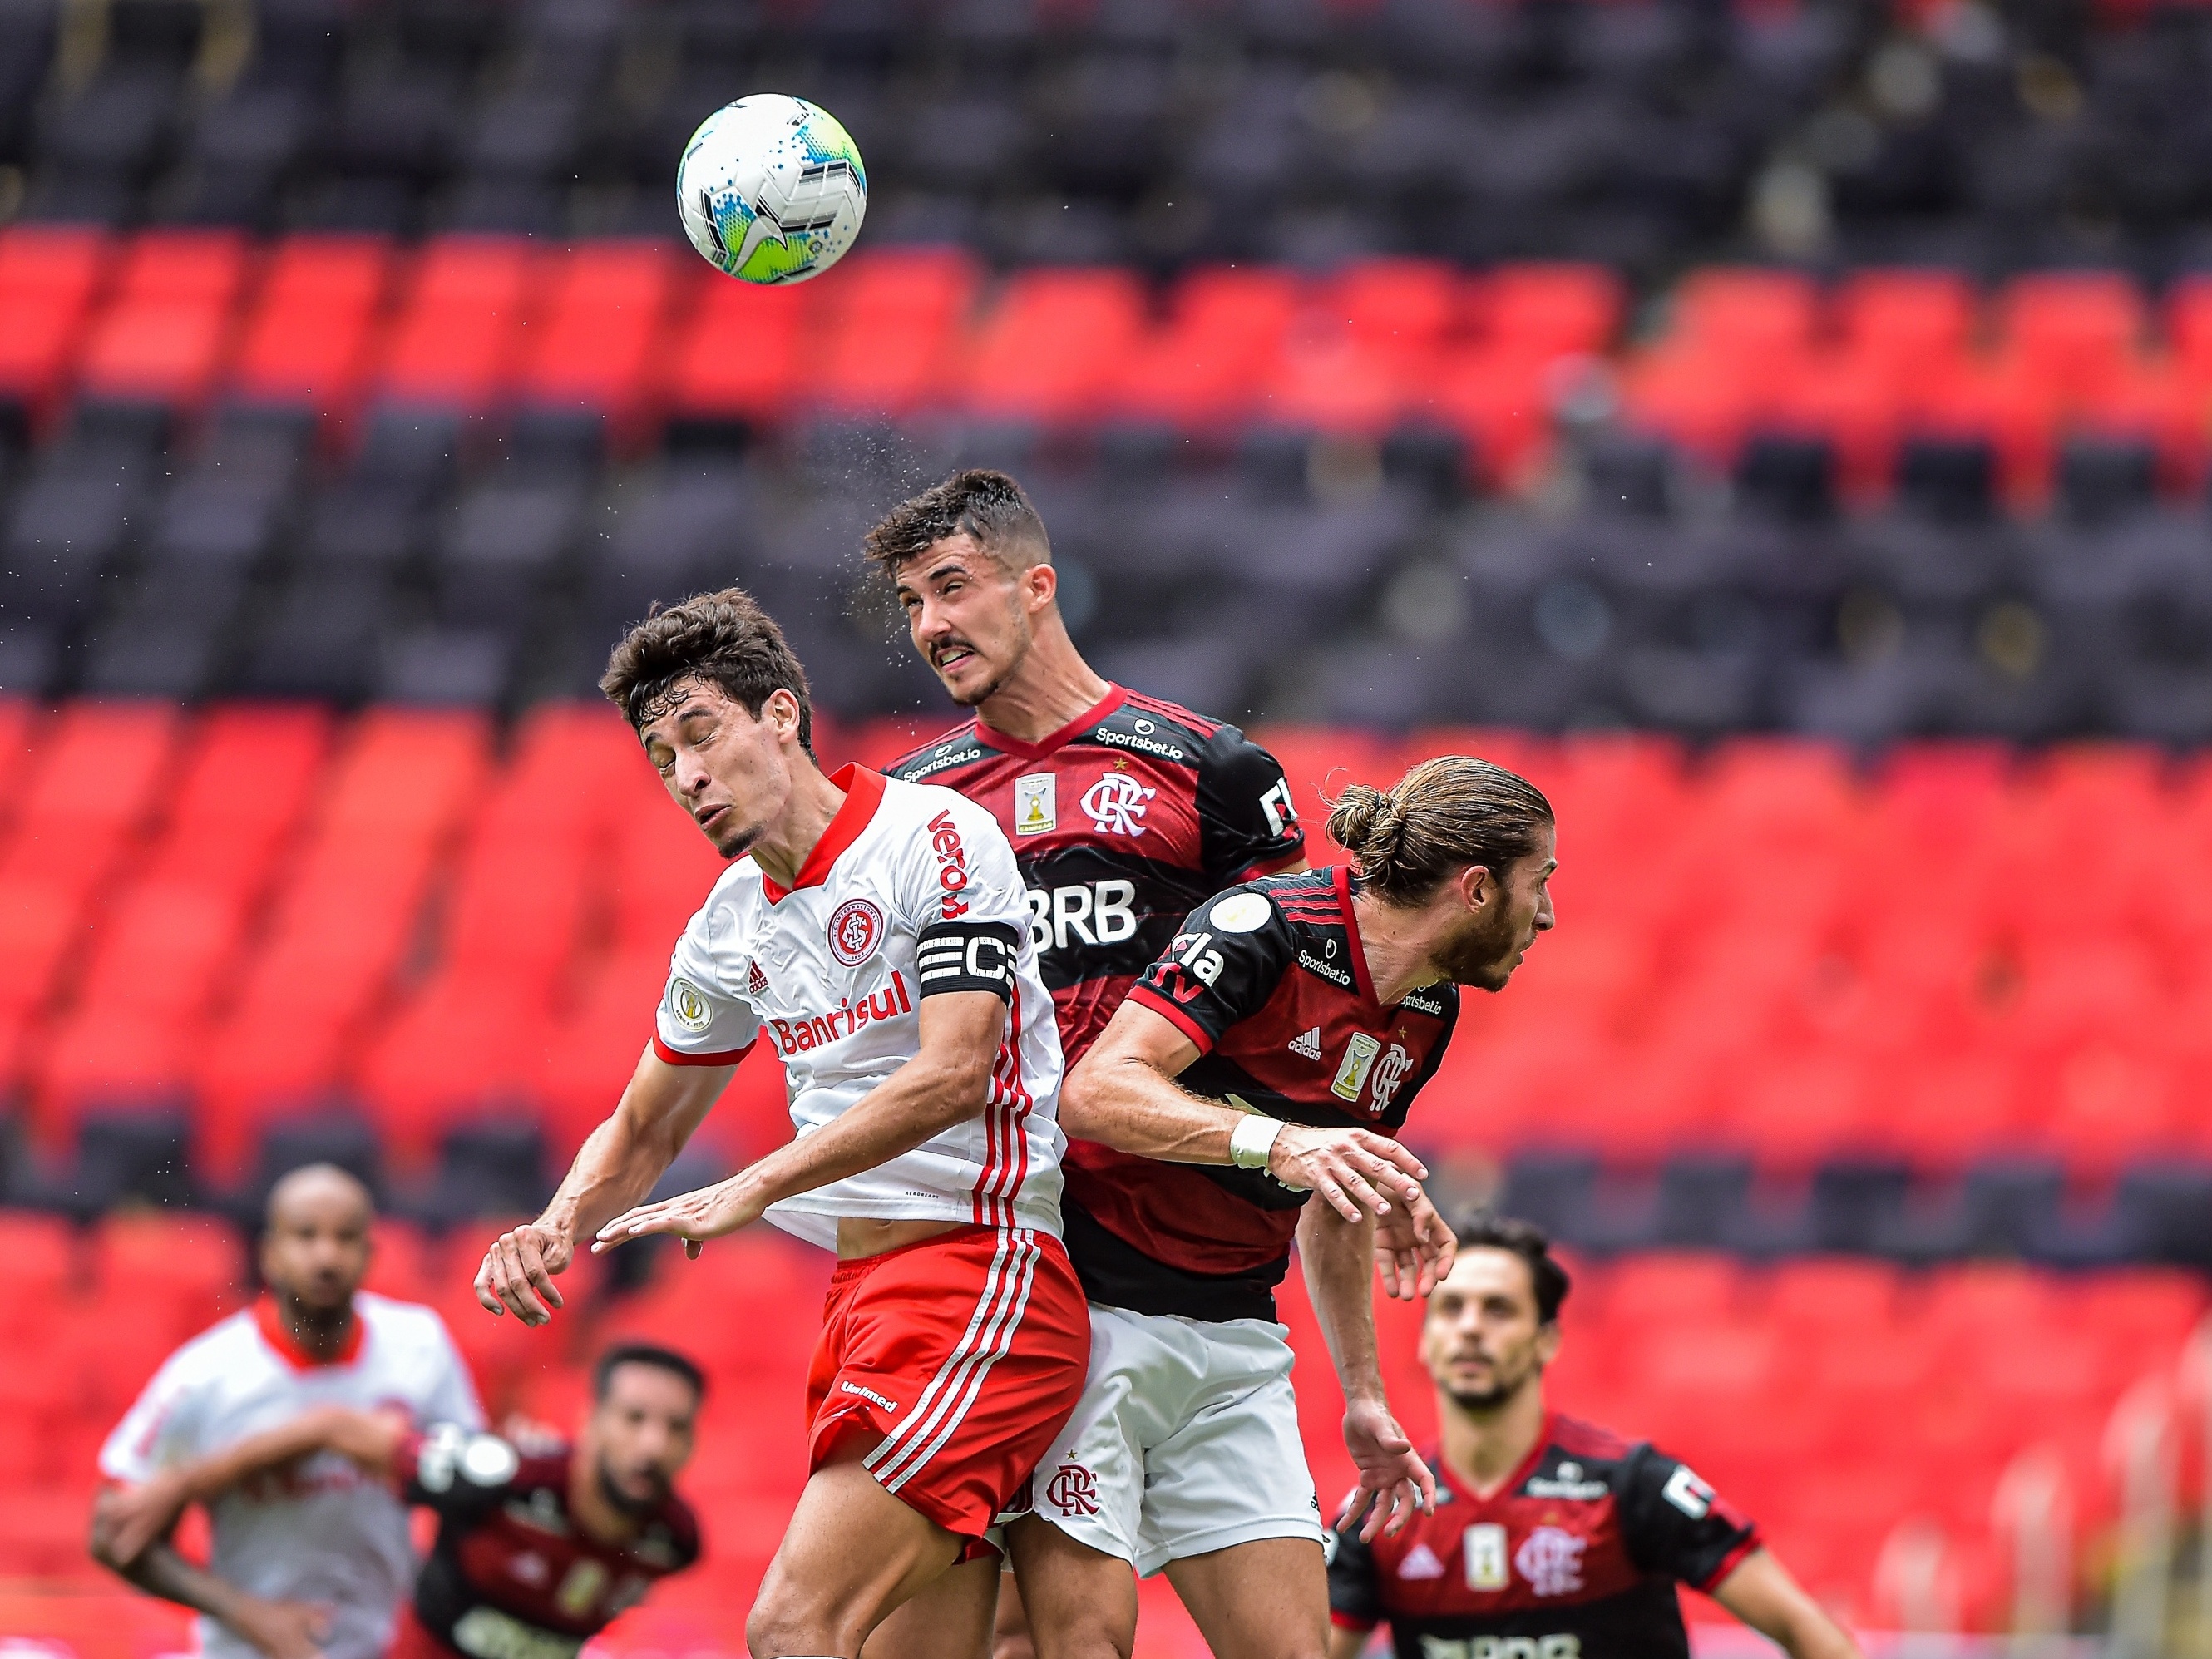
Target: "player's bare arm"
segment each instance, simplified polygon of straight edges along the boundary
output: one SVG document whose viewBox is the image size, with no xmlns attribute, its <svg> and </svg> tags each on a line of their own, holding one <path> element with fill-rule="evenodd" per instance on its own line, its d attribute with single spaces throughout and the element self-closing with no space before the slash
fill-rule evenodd
<svg viewBox="0 0 2212 1659">
<path fill-rule="evenodd" d="M 1417 1199 L 1376 1221 L 1373 1258 L 1386 1295 L 1407 1302 L 1425 1299 L 1449 1273 L 1456 1256 L 1457 1241 L 1449 1224 L 1437 1212 L 1424 1188 Z"/>
<path fill-rule="evenodd" d="M 1060 1120 L 1067 1134 L 1164 1162 L 1232 1164 L 1232 1136 L 1249 1115 L 1181 1090 L 1173 1080 L 1199 1058 L 1197 1046 L 1165 1018 L 1134 1001 L 1125 1002 L 1066 1082 Z M 1391 1214 L 1394 1199 L 1410 1208 L 1421 1201 L 1419 1183 L 1428 1171 L 1411 1152 L 1389 1138 L 1357 1128 L 1316 1128 L 1284 1123 L 1267 1151 L 1267 1168 L 1284 1186 L 1316 1192 L 1348 1222 Z"/>
<path fill-rule="evenodd" d="M 167 1527 L 161 1535 L 127 1555 L 117 1547 L 117 1529 L 112 1519 L 118 1504 L 131 1489 L 118 1486 L 105 1489 L 94 1504 L 91 1547 L 93 1558 L 141 1591 L 215 1619 L 270 1659 L 319 1659 L 321 1643 L 329 1628 L 327 1611 L 307 1604 L 270 1601 L 255 1597 L 186 1560 L 168 1541 Z"/>
<path fill-rule="evenodd" d="M 1712 1589 L 1713 1597 L 1733 1615 L 1769 1638 L 1795 1659 L 1863 1659 L 1857 1644 L 1796 1582 L 1780 1560 L 1765 1548 L 1753 1550 Z"/>
<path fill-rule="evenodd" d="M 478 1302 L 495 1316 L 512 1311 L 529 1325 L 543 1325 L 564 1304 L 553 1279 L 571 1263 L 578 1237 L 590 1237 L 610 1219 L 640 1203 L 672 1163 L 733 1076 L 734 1066 L 678 1066 L 663 1060 L 647 1048 L 612 1115 L 587 1137 L 568 1175 L 538 1220 L 501 1234 L 489 1248 L 475 1282 Z"/>
<path fill-rule="evenodd" d="M 917 1054 L 836 1121 L 793 1141 L 722 1182 L 659 1203 L 634 1208 L 599 1227 L 592 1249 L 603 1252 L 632 1238 L 658 1233 L 682 1237 L 695 1256 L 701 1241 L 735 1231 L 759 1218 L 770 1204 L 879 1166 L 983 1112 L 993 1066 L 1006 1029 L 1007 1003 L 993 991 L 956 991 L 922 998 L 919 1008 L 920 1046 Z"/>
<path fill-rule="evenodd" d="M 1395 1534 L 1416 1511 L 1434 1508 L 1435 1477 L 1389 1411 L 1381 1371 L 1373 1314 L 1371 1261 L 1375 1252 L 1371 1218 L 1349 1223 L 1331 1208 L 1309 1202 L 1299 1219 L 1297 1239 L 1305 1283 L 1346 1399 L 1343 1435 L 1360 1477 L 1351 1516 L 1363 1519 L 1362 1537 L 1370 1540 L 1384 1529 Z"/>
<path fill-rule="evenodd" d="M 94 1553 L 103 1559 L 134 1560 L 150 1546 L 167 1536 L 184 1510 L 194 1503 L 206 1503 L 255 1475 L 277 1469 L 323 1449 L 337 1451 L 379 1479 L 388 1474 L 410 1425 L 403 1416 L 333 1407 L 313 1410 L 276 1429 L 247 1438 L 206 1457 L 169 1468 L 139 1486 L 118 1486 L 105 1494 L 94 1517 Z"/>
</svg>

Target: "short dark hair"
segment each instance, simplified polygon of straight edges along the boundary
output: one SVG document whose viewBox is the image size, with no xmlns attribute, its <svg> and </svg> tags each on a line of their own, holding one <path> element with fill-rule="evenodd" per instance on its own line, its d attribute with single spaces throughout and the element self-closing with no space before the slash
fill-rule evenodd
<svg viewBox="0 0 2212 1659">
<path fill-rule="evenodd" d="M 608 1396 L 615 1372 L 628 1365 L 646 1365 L 675 1375 L 690 1386 L 696 1396 L 703 1401 L 707 1382 L 702 1369 L 690 1358 L 666 1347 L 643 1342 L 626 1342 L 611 1347 L 600 1355 L 592 1369 L 593 1401 L 603 1403 Z"/>
<path fill-rule="evenodd" d="M 1529 1273 L 1540 1323 L 1554 1324 L 1572 1284 L 1567 1270 L 1551 1255 L 1549 1237 L 1540 1228 L 1526 1220 L 1500 1215 L 1487 1206 L 1476 1206 L 1462 1213 L 1453 1224 L 1460 1250 L 1493 1248 L 1520 1256 Z"/>
<path fill-rule="evenodd" d="M 799 706 L 799 741 L 812 757 L 811 698 L 805 671 L 773 618 L 746 592 L 733 586 L 696 595 L 665 608 L 657 604 L 614 647 L 599 685 L 635 730 L 641 730 L 659 712 L 676 684 L 690 678 L 714 685 L 758 720 L 768 698 L 777 690 L 788 690 Z"/>
<path fill-rule="evenodd" d="M 868 532 L 865 541 L 866 555 L 889 576 L 940 540 L 963 532 L 1004 563 L 1010 543 L 1028 542 L 1048 562 L 1051 545 L 1042 521 L 1021 485 L 1007 473 L 975 467 L 957 471 L 939 483 L 896 505 Z"/>
</svg>

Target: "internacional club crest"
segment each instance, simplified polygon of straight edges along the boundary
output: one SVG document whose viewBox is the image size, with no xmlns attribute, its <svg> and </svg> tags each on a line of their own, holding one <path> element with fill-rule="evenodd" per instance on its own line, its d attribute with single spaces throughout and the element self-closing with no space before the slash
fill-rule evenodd
<svg viewBox="0 0 2212 1659">
<path fill-rule="evenodd" d="M 833 955 L 841 964 L 849 968 L 860 966 L 873 953 L 883 933 L 883 914 L 872 902 L 863 898 L 853 898 L 839 905 L 832 914 L 828 923 L 828 942 Z"/>
</svg>

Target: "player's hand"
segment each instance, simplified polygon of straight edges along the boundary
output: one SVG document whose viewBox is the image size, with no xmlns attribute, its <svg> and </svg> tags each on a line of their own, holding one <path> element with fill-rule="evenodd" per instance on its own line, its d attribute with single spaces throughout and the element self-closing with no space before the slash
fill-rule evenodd
<svg viewBox="0 0 2212 1659">
<path fill-rule="evenodd" d="M 1358 1471 L 1358 1486 L 1347 1504 L 1340 1525 L 1364 1520 L 1358 1534 L 1362 1541 L 1371 1541 L 1379 1533 L 1399 1533 L 1417 1511 L 1432 1512 L 1435 1506 L 1435 1478 L 1384 1404 L 1378 1401 L 1361 1401 L 1348 1407 L 1344 1421 L 1345 1441 Z"/>
<path fill-rule="evenodd" d="M 95 1510 L 95 1550 L 101 1559 L 125 1565 L 135 1561 L 152 1545 L 169 1534 L 190 1499 L 185 1484 L 177 1471 L 168 1469 L 139 1486 L 118 1486 L 103 1492 Z"/>
<path fill-rule="evenodd" d="M 331 1617 L 327 1608 L 308 1603 L 242 1598 L 224 1621 L 267 1659 L 322 1659 L 322 1644 L 329 1634 Z"/>
<path fill-rule="evenodd" d="M 603 1253 L 634 1238 L 659 1233 L 684 1238 L 688 1257 L 697 1258 L 703 1240 L 734 1232 L 758 1219 L 767 1206 L 741 1176 L 657 1203 L 638 1206 L 607 1223 L 591 1245 L 594 1254 Z"/>
<path fill-rule="evenodd" d="M 1451 1270 L 1456 1254 L 1456 1237 L 1423 1189 L 1418 1198 L 1377 1221 L 1375 1239 L 1375 1258 L 1386 1294 L 1407 1302 L 1427 1297 Z"/>
<path fill-rule="evenodd" d="M 541 1221 L 514 1228 L 497 1237 L 487 1251 L 474 1283 L 480 1304 L 496 1316 L 511 1310 L 529 1326 L 544 1325 L 565 1304 L 552 1279 L 569 1267 L 574 1243 L 566 1227 L 551 1225 Z"/>
<path fill-rule="evenodd" d="M 1410 1152 L 1389 1138 L 1358 1128 L 1319 1128 L 1285 1123 L 1269 1152 L 1268 1171 L 1286 1187 L 1316 1192 L 1348 1221 L 1358 1224 L 1370 1213 L 1379 1219 L 1392 1213 L 1394 1196 L 1409 1206 L 1425 1201 L 1419 1183 L 1429 1172 Z"/>
</svg>

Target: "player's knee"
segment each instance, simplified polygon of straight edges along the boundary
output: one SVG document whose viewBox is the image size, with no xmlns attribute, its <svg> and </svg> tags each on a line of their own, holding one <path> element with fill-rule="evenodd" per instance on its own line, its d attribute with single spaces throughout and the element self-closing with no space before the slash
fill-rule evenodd
<svg viewBox="0 0 2212 1659">
<path fill-rule="evenodd" d="M 1066 1614 L 1032 1622 L 1030 1639 L 1036 1659 L 1132 1659 L 1134 1632 L 1103 1608 L 1087 1607 L 1068 1611 Z"/>
<path fill-rule="evenodd" d="M 867 1632 L 854 1624 L 849 1608 L 838 1608 L 818 1595 L 810 1595 L 790 1576 L 771 1569 L 747 1618 L 745 1631 L 748 1650 L 757 1659 L 801 1659 L 806 1656 L 856 1655 Z"/>
</svg>

